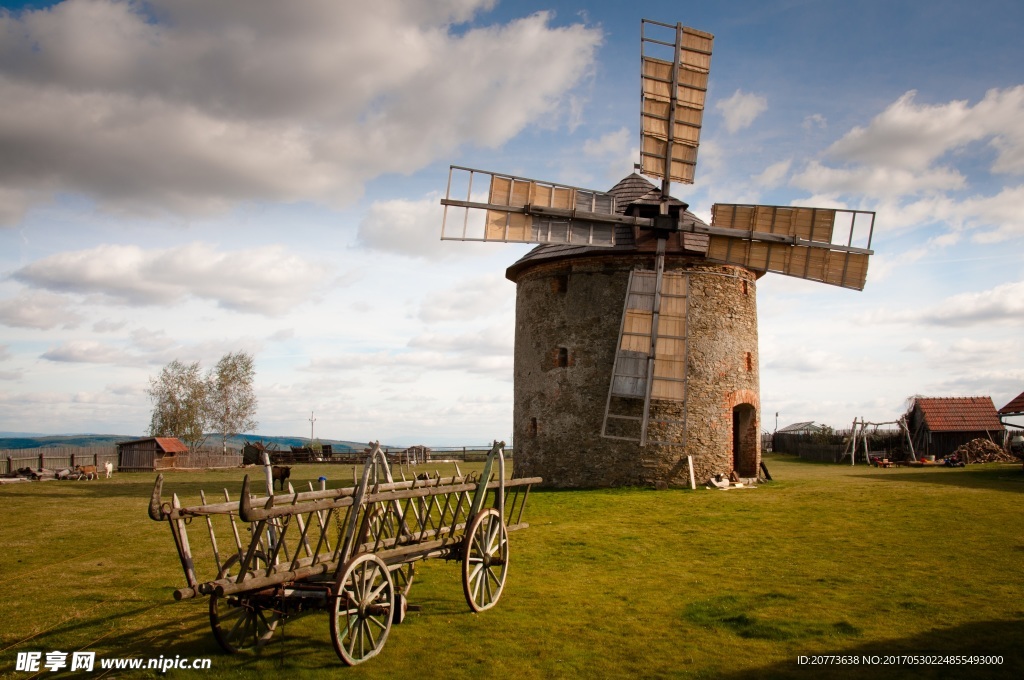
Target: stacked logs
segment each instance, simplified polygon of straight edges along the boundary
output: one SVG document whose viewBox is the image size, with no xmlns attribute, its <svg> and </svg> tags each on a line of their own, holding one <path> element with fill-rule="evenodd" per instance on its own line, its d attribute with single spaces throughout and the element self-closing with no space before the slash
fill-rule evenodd
<svg viewBox="0 0 1024 680">
<path fill-rule="evenodd" d="M 957 448 L 953 453 L 961 460 L 970 463 L 1013 462 L 1017 459 L 999 446 L 987 439 L 976 438 Z"/>
</svg>

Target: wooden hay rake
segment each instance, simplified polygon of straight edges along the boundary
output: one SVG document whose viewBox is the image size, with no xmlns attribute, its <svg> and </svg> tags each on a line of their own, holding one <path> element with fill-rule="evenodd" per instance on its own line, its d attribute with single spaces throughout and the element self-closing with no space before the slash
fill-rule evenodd
<svg viewBox="0 0 1024 680">
<path fill-rule="evenodd" d="M 434 557 L 461 563 L 464 595 L 474 613 L 490 608 L 499 600 L 507 575 L 509 555 L 508 532 L 529 526 L 521 521 L 530 486 L 542 478 L 505 479 L 503 442 L 494 442 L 481 474 L 457 475 L 395 482 L 379 443 L 371 444 L 360 483 L 352 487 L 296 493 L 289 483 L 288 493 L 259 497 L 252 495 L 247 475 L 237 502 L 224 490 L 225 502 L 208 504 L 201 491 L 202 506 L 183 507 L 175 493 L 170 503 L 161 501 L 163 477 L 158 475 L 148 509 L 151 519 L 168 521 L 188 585 L 175 591 L 176 600 L 209 596 L 209 614 L 214 637 L 228 653 L 259 649 L 271 639 L 280 622 L 309 611 L 328 611 L 333 647 L 346 664 L 353 665 L 374 657 L 382 648 L 393 624 L 403 620 L 417 561 Z M 201 551 L 213 567 L 205 575 L 199 575 L 186 526 L 198 518 L 207 527 L 208 543 Z"/>
</svg>

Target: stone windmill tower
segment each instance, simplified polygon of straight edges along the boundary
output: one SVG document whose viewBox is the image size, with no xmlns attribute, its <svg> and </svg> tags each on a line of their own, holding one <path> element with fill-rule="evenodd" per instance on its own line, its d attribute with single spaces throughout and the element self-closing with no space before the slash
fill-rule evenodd
<svg viewBox="0 0 1024 680">
<path fill-rule="evenodd" d="M 691 477 L 702 483 L 716 474 L 756 477 L 759 463 L 760 412 L 755 281 L 769 271 L 860 290 L 866 279 L 875 214 L 861 211 L 758 205 L 714 204 L 710 226 L 688 211 L 688 204 L 670 196 L 671 181 L 692 183 L 714 36 L 697 30 L 643 20 L 641 30 L 642 98 L 641 173 L 662 179 L 660 188 L 634 173 L 605 192 L 454 166 L 449 174 L 442 239 L 536 243 L 540 245 L 507 269 L 506 277 L 517 284 L 513 437 L 517 475 L 541 475 L 550 486 L 687 485 Z M 671 42 L 650 35 L 668 29 L 675 35 Z M 649 53 L 669 49 L 668 60 Z"/>
</svg>

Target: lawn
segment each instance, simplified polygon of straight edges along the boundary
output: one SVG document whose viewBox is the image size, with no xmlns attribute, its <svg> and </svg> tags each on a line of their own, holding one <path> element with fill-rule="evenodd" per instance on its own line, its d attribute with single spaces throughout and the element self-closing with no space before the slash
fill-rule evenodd
<svg viewBox="0 0 1024 680">
<path fill-rule="evenodd" d="M 150 521 L 145 513 L 154 475 L 129 472 L 95 482 L 49 482 L 0 486 L 0 570 L 7 590 L 0 602 L 0 677 L 29 678 L 34 674 L 14 671 L 17 652 L 94 651 L 98 657 L 209 657 L 213 670 L 171 670 L 174 677 L 322 677 L 325 670 L 343 678 L 626 677 L 758 678 L 763 677 L 1020 677 L 1024 670 L 1024 526 L 1021 521 L 1024 480 L 1020 465 L 995 464 L 956 469 L 880 469 L 808 463 L 771 455 L 766 460 L 775 481 L 754 489 L 711 491 L 625 489 L 563 492 L 533 490 L 525 515 L 532 527 L 512 534 L 509 580 L 496 608 L 472 615 L 463 599 L 458 565 L 437 560 L 420 564 L 410 600 L 421 607 L 393 629 L 382 654 L 359 667 L 344 668 L 334 653 L 324 613 L 289 622 L 260 656 L 223 654 L 210 633 L 205 598 L 176 603 L 170 594 L 185 583 L 167 526 Z M 866 656 L 931 655 L 1002 655 L 1001 666 L 809 666 L 796 663 L 800 655 Z M 165 484 L 165 497 L 176 491 L 186 504 L 198 503 L 198 489 L 217 494 L 226 485 L 236 498 L 243 471 L 171 473 Z M 312 465 L 293 468 L 293 481 L 351 475 L 351 469 Z M 115 677 L 97 668 L 89 677 Z"/>
</svg>

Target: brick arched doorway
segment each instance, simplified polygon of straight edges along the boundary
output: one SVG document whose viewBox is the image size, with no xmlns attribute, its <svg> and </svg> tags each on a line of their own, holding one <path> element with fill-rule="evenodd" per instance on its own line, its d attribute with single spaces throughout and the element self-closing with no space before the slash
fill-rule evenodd
<svg viewBox="0 0 1024 680">
<path fill-rule="evenodd" d="M 733 469 L 739 477 L 757 477 L 757 420 L 755 407 L 747 403 L 740 403 L 732 409 L 733 442 L 732 451 Z"/>
</svg>

